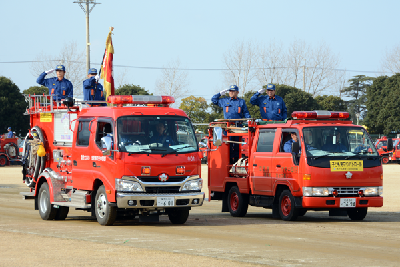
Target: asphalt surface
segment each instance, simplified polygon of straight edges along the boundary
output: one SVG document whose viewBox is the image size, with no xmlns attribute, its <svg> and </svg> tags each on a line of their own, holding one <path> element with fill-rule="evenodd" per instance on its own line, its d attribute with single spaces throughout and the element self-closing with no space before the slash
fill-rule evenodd
<svg viewBox="0 0 400 267">
<path fill-rule="evenodd" d="M 234 266 L 266 265 L 271 266 L 400 266 L 400 197 L 398 191 L 400 187 L 400 165 L 390 164 L 384 166 L 384 206 L 380 208 L 370 208 L 366 220 L 359 222 L 351 221 L 346 217 L 329 217 L 327 212 L 309 212 L 294 222 L 286 222 L 272 218 L 271 210 L 250 207 L 247 215 L 242 218 L 235 218 L 226 213 L 221 213 L 221 202 L 217 201 L 206 202 L 202 207 L 192 209 L 188 221 L 183 225 L 172 225 L 166 216 L 161 216 L 159 223 L 140 223 L 137 219 L 116 222 L 114 226 L 105 227 L 98 224 L 87 212 L 71 210 L 65 221 L 43 221 L 34 209 L 33 200 L 23 200 L 19 193 L 29 190 L 22 182 L 20 165 L 0 168 L 0 266 L 91 266 L 97 264 L 112 266 L 199 266 L 207 265 Z M 203 165 L 203 174 L 207 174 L 205 165 Z"/>
</svg>

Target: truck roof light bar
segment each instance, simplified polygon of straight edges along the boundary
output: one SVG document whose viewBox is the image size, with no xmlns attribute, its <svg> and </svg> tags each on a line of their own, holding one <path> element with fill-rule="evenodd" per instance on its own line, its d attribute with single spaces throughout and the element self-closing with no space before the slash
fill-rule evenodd
<svg viewBox="0 0 400 267">
<path fill-rule="evenodd" d="M 294 111 L 292 114 L 292 118 L 295 119 L 348 119 L 349 117 L 349 113 L 347 112 L 326 111 L 324 110 L 318 110 L 316 111 Z"/>
<path fill-rule="evenodd" d="M 107 103 L 119 105 L 126 104 L 159 104 L 168 105 L 174 103 L 175 103 L 175 101 L 174 97 L 170 96 L 164 96 L 142 95 L 112 95 L 107 98 Z"/>
</svg>

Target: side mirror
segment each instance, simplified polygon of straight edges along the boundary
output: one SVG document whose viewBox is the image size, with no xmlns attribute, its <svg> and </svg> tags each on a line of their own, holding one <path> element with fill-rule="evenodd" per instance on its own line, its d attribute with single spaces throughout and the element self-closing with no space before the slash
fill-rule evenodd
<svg viewBox="0 0 400 267">
<path fill-rule="evenodd" d="M 300 149 L 299 147 L 299 143 L 297 142 L 293 142 L 292 145 L 292 153 L 298 154 Z"/>
<path fill-rule="evenodd" d="M 104 136 L 106 137 L 102 137 L 101 140 L 103 150 L 102 152 L 104 156 L 109 156 L 111 154 L 112 138 L 108 136 Z"/>
<path fill-rule="evenodd" d="M 387 141 L 387 151 L 392 151 L 393 149 L 393 139 L 392 138 L 388 138 Z"/>
<path fill-rule="evenodd" d="M 213 145 L 216 146 L 221 146 L 222 144 L 222 136 L 223 132 L 221 127 L 214 127 L 213 132 Z"/>
<path fill-rule="evenodd" d="M 207 148 L 207 144 L 203 143 L 204 142 L 199 142 L 199 146 L 202 148 Z"/>
</svg>

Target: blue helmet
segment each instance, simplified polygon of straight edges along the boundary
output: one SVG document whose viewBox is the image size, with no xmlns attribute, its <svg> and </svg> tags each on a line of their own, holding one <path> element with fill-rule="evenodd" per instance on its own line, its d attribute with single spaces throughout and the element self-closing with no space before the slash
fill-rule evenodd
<svg viewBox="0 0 400 267">
<path fill-rule="evenodd" d="M 229 91 L 239 91 L 239 88 L 235 85 L 231 85 L 229 89 Z"/>
<path fill-rule="evenodd" d="M 56 71 L 60 70 L 65 71 L 65 66 L 63 65 L 57 65 L 55 69 Z"/>
<path fill-rule="evenodd" d="M 273 84 L 267 84 L 267 90 L 275 90 L 275 85 Z"/>
<path fill-rule="evenodd" d="M 97 74 L 97 69 L 93 68 L 90 68 L 88 72 L 88 74 Z"/>
</svg>

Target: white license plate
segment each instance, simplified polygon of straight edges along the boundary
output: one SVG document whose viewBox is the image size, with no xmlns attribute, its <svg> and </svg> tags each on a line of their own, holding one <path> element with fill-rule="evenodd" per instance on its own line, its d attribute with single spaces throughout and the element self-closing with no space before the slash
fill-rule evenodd
<svg viewBox="0 0 400 267">
<path fill-rule="evenodd" d="M 157 206 L 174 206 L 174 197 L 157 197 Z"/>
<path fill-rule="evenodd" d="M 341 198 L 340 201 L 340 207 L 356 207 L 356 199 L 354 198 Z"/>
</svg>

